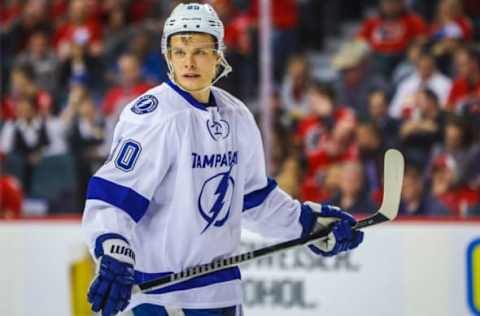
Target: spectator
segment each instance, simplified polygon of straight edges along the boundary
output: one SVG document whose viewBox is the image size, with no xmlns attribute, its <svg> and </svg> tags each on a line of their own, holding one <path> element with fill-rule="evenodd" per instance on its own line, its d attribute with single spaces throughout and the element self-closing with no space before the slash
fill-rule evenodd
<svg viewBox="0 0 480 316">
<path fill-rule="evenodd" d="M 423 167 L 427 163 L 434 145 L 442 141 L 443 130 L 445 119 L 444 113 L 439 110 L 438 98 L 434 92 L 428 89 L 424 89 L 419 91 L 416 95 L 415 100 L 415 110 L 412 114 L 409 119 L 405 120 L 402 125 L 400 131 L 400 138 L 403 150 L 407 157 L 420 164 L 423 162 Z"/>
<path fill-rule="evenodd" d="M 54 39 L 55 48 L 60 59 L 64 60 L 72 55 L 72 44 L 74 43 L 78 45 L 85 46 L 90 56 L 99 56 L 103 50 L 101 24 L 96 20 L 94 16 L 89 16 L 89 4 L 87 0 L 72 0 L 69 4 L 69 18 L 67 22 L 61 26 L 59 28 L 56 32 Z"/>
<path fill-rule="evenodd" d="M 473 132 L 467 122 L 460 117 L 456 116 L 451 116 L 446 122 L 444 130 L 444 141 L 442 144 L 435 147 L 432 154 L 434 161 L 436 157 L 447 155 L 453 159 L 457 167 L 457 171 L 459 175 L 459 181 L 465 183 L 470 179 L 476 178 L 479 169 L 472 166 L 478 163 L 478 157 L 480 154 L 480 145 L 474 145 Z"/>
<path fill-rule="evenodd" d="M 363 122 L 356 127 L 356 140 L 359 154 L 359 158 L 365 170 L 365 184 L 370 192 L 376 194 L 382 190 L 381 179 L 383 171 L 383 164 L 385 148 L 384 143 L 385 140 L 380 131 L 373 123 Z"/>
<path fill-rule="evenodd" d="M 119 115 L 126 104 L 152 87 L 152 86 L 143 79 L 140 66 L 140 62 L 136 56 L 131 54 L 123 54 L 118 61 L 118 67 L 119 71 L 117 84 L 108 90 L 102 101 L 102 112 L 106 119 L 106 125 L 104 149 L 104 154 L 108 153 L 113 137 L 113 131 Z"/>
<path fill-rule="evenodd" d="M 448 97 L 447 109 L 451 111 L 461 111 L 462 107 L 475 106 L 480 106 L 480 58 L 477 52 L 470 48 L 461 48 L 455 52 L 456 79 L 454 81 Z"/>
<path fill-rule="evenodd" d="M 473 24 L 470 18 L 465 15 L 462 9 L 462 4 L 460 0 L 441 0 L 438 6 L 436 18 L 432 26 L 431 30 L 433 46 L 432 51 L 436 58 L 440 70 L 448 75 L 452 75 L 452 58 L 455 51 L 461 45 L 472 41 L 473 37 Z"/>
<path fill-rule="evenodd" d="M 422 18 L 407 9 L 404 0 L 381 0 L 380 5 L 380 14 L 364 21 L 358 34 L 358 38 L 367 42 L 375 53 L 374 60 L 375 64 L 375 69 L 384 75 L 389 78 L 395 66 L 403 59 L 404 53 L 409 45 L 416 40 L 424 40 L 427 35 L 428 29 Z"/>
<path fill-rule="evenodd" d="M 341 106 L 335 106 L 335 98 L 333 88 L 329 85 L 319 82 L 313 82 L 309 89 L 307 96 L 308 103 L 311 109 L 311 114 L 299 122 L 296 133 L 297 141 L 302 143 L 303 151 L 307 164 L 302 192 L 304 198 L 323 198 L 326 196 L 320 193 L 327 169 L 334 164 L 346 161 L 357 159 L 357 148 L 354 142 L 355 114 L 349 109 Z"/>
<path fill-rule="evenodd" d="M 23 182 L 23 186 L 27 195 L 30 193 L 33 173 L 35 167 L 42 157 L 43 151 L 49 143 L 45 120 L 40 117 L 36 109 L 35 100 L 30 98 L 25 97 L 17 101 L 17 120 L 6 123 L 2 131 L 1 144 L 2 146 L 1 151 L 7 154 L 12 153 L 17 154 L 24 159 Z"/>
<path fill-rule="evenodd" d="M 117 83 L 112 88 L 108 90 L 102 103 L 102 111 L 107 116 L 114 116 L 118 115 L 126 104 L 139 95 L 143 93 L 152 87 L 152 85 L 146 82 L 142 76 L 141 65 L 139 60 L 134 54 L 123 54 L 118 61 L 118 68 Z"/>
<path fill-rule="evenodd" d="M 7 50 L 14 55 L 25 48 L 29 39 L 34 32 L 41 31 L 50 34 L 53 30 L 50 21 L 48 20 L 47 1 L 43 0 L 27 0 L 23 6 L 21 14 L 17 20 L 12 19 L 12 22 L 6 30 L 7 34 L 5 39 L 8 44 Z M 18 10 L 16 13 L 14 12 L 14 16 L 18 14 Z"/>
<path fill-rule="evenodd" d="M 98 114 L 93 100 L 78 87 L 74 87 L 72 95 L 66 108 L 63 116 L 69 126 L 68 133 L 67 131 L 70 150 L 74 157 L 77 180 L 77 202 L 78 209 L 83 209 L 87 185 L 90 178 L 99 166 L 101 160 L 105 158 L 101 151 L 101 146 L 104 140 L 104 124 Z"/>
<path fill-rule="evenodd" d="M 70 88 L 68 92 L 68 98 L 66 104 L 63 108 L 60 117 L 67 127 L 69 126 L 77 113 L 77 108 L 80 101 L 88 97 L 89 93 L 86 85 L 82 78 L 74 78 L 70 83 Z"/>
<path fill-rule="evenodd" d="M 398 140 L 399 121 L 392 118 L 388 115 L 388 100 L 385 91 L 381 90 L 374 90 L 369 94 L 368 103 L 368 120 L 372 122 L 374 126 L 378 129 L 383 136 L 383 140 L 388 148 L 397 146 Z"/>
<path fill-rule="evenodd" d="M 334 90 L 331 85 L 321 82 L 313 82 L 308 89 L 307 96 L 307 101 L 310 108 L 310 114 L 298 123 L 297 130 L 297 137 L 302 140 L 304 151 L 308 156 L 320 150 L 325 154 L 323 145 L 330 142 L 331 137 L 335 135 L 341 140 L 348 142 L 353 134 L 355 123 L 355 116 L 353 111 L 343 106 L 336 106 Z M 343 146 L 340 144 L 331 144 L 332 155 L 337 157 L 337 146 Z"/>
<path fill-rule="evenodd" d="M 7 120 L 15 119 L 16 115 L 18 101 L 23 98 L 34 99 L 34 103 L 38 112 L 44 114 L 52 111 L 53 104 L 53 100 L 49 93 L 37 87 L 33 80 L 33 69 L 27 65 L 17 66 L 11 71 L 11 80 L 9 95 L 4 98 L 1 105 L 2 111 L 2 119 Z"/>
<path fill-rule="evenodd" d="M 431 35 L 432 39 L 435 43 L 433 50 L 434 54 L 438 56 L 452 53 L 456 49 L 459 42 L 467 42 L 473 40 L 473 28 L 472 21 L 464 14 L 461 1 L 457 0 L 441 0 L 438 5 L 437 9 L 436 18 L 431 27 Z"/>
<path fill-rule="evenodd" d="M 378 89 L 387 89 L 387 84 L 381 77 L 370 71 L 368 59 L 369 53 L 368 48 L 363 42 L 357 41 L 347 43 L 343 46 L 338 54 L 333 57 L 332 64 L 341 74 L 334 84 L 337 103 L 352 108 L 361 120 L 367 117 L 368 94 L 373 90 Z M 370 78 L 367 80 L 364 78 Z"/>
<path fill-rule="evenodd" d="M 341 165 L 340 177 L 338 182 L 339 190 L 331 200 L 326 203 L 334 203 L 343 209 L 353 214 L 359 214 L 372 213 L 375 211 L 376 207 L 372 200 L 370 199 L 365 182 L 364 170 L 362 164 L 358 162 L 346 162 Z"/>
<path fill-rule="evenodd" d="M 282 84 L 281 93 L 282 104 L 290 119 L 295 121 L 303 118 L 307 116 L 309 112 L 306 95 L 310 78 L 310 67 L 305 56 L 301 55 L 298 55 L 291 58 L 288 63 L 286 75 Z"/>
<path fill-rule="evenodd" d="M 54 53 L 50 50 L 49 43 L 49 39 L 47 34 L 40 31 L 38 31 L 32 34 L 28 42 L 27 50 L 20 54 L 16 59 L 15 63 L 19 65 L 27 65 L 33 69 L 33 79 L 36 85 L 41 89 L 46 91 L 51 94 L 55 93 L 57 89 L 57 82 L 58 60 Z"/>
<path fill-rule="evenodd" d="M 451 86 L 451 80 L 436 70 L 435 61 L 432 55 L 428 51 L 423 51 L 419 57 L 416 67 L 416 73 L 407 78 L 400 83 L 390 105 L 389 113 L 395 119 L 406 118 L 413 109 L 415 98 L 417 91 L 423 88 L 428 88 L 434 92 L 438 96 L 441 108 L 445 108 L 446 103 Z"/>
<path fill-rule="evenodd" d="M 3 154 L 0 154 L 0 219 L 5 219 L 17 218 L 21 217 L 22 208 L 23 200 L 23 193 L 21 185 L 17 179 L 11 175 L 7 174 L 5 171 L 3 164 L 5 157 Z"/>
<path fill-rule="evenodd" d="M 457 166 L 454 160 L 448 154 L 443 156 L 438 156 L 433 163 L 432 176 L 432 191 L 435 197 L 451 211 L 454 215 L 464 217 L 467 213 L 468 209 L 474 206 L 480 202 L 479 193 L 471 189 L 465 185 L 459 184 L 458 177 L 459 176 Z"/>
<path fill-rule="evenodd" d="M 419 56 L 421 55 L 424 44 L 419 41 L 414 41 L 409 45 L 406 56 L 395 68 L 392 77 L 392 87 L 397 88 L 399 84 L 407 78 L 415 74 L 416 70 L 416 65 L 418 64 Z"/>
<path fill-rule="evenodd" d="M 98 94 L 104 93 L 103 92 L 105 84 L 104 77 L 104 66 L 101 59 L 97 56 L 92 55 L 82 41 L 76 41 L 69 44 L 69 48 L 68 55 L 63 56 L 65 59 L 61 61 L 59 72 L 60 82 L 63 83 L 61 90 L 64 91 L 68 90 L 68 85 L 71 80 L 81 80 L 85 81 L 88 87 L 93 93 Z"/>
<path fill-rule="evenodd" d="M 430 194 L 427 190 L 422 175 L 421 167 L 411 164 L 406 166 L 405 171 L 402 189 L 402 194 L 399 212 L 400 215 L 419 215 L 424 216 L 447 215 L 451 214 L 447 207 L 440 202 L 436 197 Z"/>
</svg>

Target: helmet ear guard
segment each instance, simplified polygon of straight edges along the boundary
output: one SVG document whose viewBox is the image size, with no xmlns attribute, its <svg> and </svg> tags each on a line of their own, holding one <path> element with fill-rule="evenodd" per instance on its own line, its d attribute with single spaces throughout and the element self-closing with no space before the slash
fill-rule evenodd
<svg viewBox="0 0 480 316">
<path fill-rule="evenodd" d="M 224 55 L 225 46 L 224 43 L 224 27 L 222 22 L 213 8 L 208 4 L 189 3 L 191 4 L 181 4 L 177 5 L 165 22 L 164 28 L 161 41 L 161 49 L 166 61 L 169 71 L 168 76 L 171 81 L 175 82 L 173 67 L 169 59 L 168 47 L 171 36 L 183 33 L 187 34 L 196 33 L 205 33 L 211 35 L 215 39 L 218 53 L 220 60 L 218 66 L 224 69 L 215 77 L 210 86 L 200 89 L 205 90 L 232 71 L 232 67 L 228 63 Z"/>
</svg>

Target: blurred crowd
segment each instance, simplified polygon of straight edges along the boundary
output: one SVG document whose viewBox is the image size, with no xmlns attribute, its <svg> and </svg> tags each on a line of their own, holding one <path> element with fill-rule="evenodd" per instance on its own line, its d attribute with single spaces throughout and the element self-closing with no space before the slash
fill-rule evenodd
<svg viewBox="0 0 480 316">
<path fill-rule="evenodd" d="M 480 214 L 480 3 L 476 0 L 359 0 L 274 0 L 272 4 L 272 41 L 274 92 L 271 98 L 273 125 L 270 131 L 273 142 L 271 173 L 285 190 L 299 199 L 336 204 L 353 213 L 366 213 L 376 208 L 382 197 L 383 154 L 387 148 L 399 148 L 407 160 L 400 213 L 407 215 L 468 217 Z M 0 18 L 1 38 L 0 153 L 0 217 L 18 217 L 28 214 L 82 213 L 87 180 L 104 161 L 109 152 L 115 124 L 122 109 L 132 99 L 165 80 L 167 68 L 160 51 L 160 37 L 165 18 L 176 4 L 189 1 L 147 0 L 3 0 Z M 245 101 L 258 116 L 258 42 L 259 0 L 210 0 L 225 24 L 226 58 L 233 65 L 234 72 L 218 84 Z M 342 45 L 333 52 L 328 66 L 335 76 L 319 76 L 325 69 L 315 69 L 311 59 L 328 51 L 328 39 L 342 37 L 341 25 L 356 24 L 355 35 L 342 38 Z"/>
</svg>

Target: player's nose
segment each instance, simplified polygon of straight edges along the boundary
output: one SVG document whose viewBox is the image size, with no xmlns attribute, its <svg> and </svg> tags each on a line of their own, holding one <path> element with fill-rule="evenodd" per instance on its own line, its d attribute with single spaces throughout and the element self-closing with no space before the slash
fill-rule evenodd
<svg viewBox="0 0 480 316">
<path fill-rule="evenodd" d="M 185 68 L 187 69 L 191 69 L 195 67 L 196 65 L 195 60 L 193 54 L 187 54 L 186 58 L 185 59 Z"/>
</svg>

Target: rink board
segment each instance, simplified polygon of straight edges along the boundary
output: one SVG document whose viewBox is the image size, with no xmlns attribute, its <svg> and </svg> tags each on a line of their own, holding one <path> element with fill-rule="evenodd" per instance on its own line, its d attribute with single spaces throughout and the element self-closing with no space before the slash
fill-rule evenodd
<svg viewBox="0 0 480 316">
<path fill-rule="evenodd" d="M 241 269 L 245 292 L 245 308 L 247 316 L 326 315 L 344 316 L 351 315 L 379 316 L 432 315 L 438 316 L 457 315 L 480 315 L 480 223 L 442 222 L 429 223 L 409 221 L 386 225 L 369 229 L 363 247 L 345 256 L 325 259 L 313 256 L 304 249 L 299 249 L 249 264 Z M 0 250 L 2 254 L 0 268 L 0 315 L 21 316 L 41 315 L 58 316 L 73 315 L 72 303 L 79 310 L 74 288 L 85 287 L 89 280 L 76 280 L 72 286 L 72 267 L 85 266 L 78 263 L 87 257 L 79 227 L 78 221 L 17 221 L 13 222 L 0 222 Z M 245 234 L 242 251 L 265 246 L 265 242 L 250 234 Z"/>
</svg>

